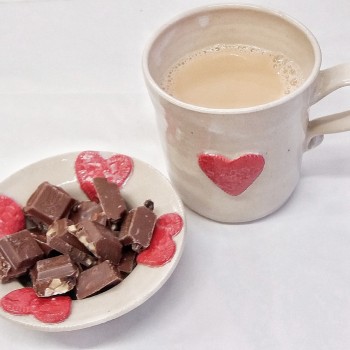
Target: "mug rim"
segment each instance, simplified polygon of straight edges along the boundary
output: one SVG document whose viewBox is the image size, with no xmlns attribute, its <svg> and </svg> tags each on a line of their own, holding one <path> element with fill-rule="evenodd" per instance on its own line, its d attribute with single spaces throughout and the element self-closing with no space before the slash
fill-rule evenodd
<svg viewBox="0 0 350 350">
<path fill-rule="evenodd" d="M 289 15 L 279 10 L 273 9 L 263 6 L 248 4 L 229 3 L 225 4 L 214 4 L 197 7 L 184 11 L 166 22 L 155 31 L 146 45 L 143 53 L 142 62 L 143 73 L 147 83 L 151 85 L 154 90 L 164 99 L 172 104 L 185 109 L 205 114 L 216 114 L 221 115 L 250 113 L 269 109 L 283 104 L 291 100 L 296 96 L 302 94 L 316 79 L 319 73 L 322 59 L 321 54 L 321 50 L 317 40 L 313 33 L 303 24 Z M 166 93 L 153 78 L 149 70 L 149 54 L 157 38 L 166 30 L 184 18 L 196 15 L 204 12 L 208 12 L 225 8 L 234 9 L 249 9 L 276 16 L 296 27 L 304 33 L 312 46 L 315 58 L 313 67 L 310 74 L 300 87 L 291 93 L 275 100 L 264 104 L 254 106 L 237 108 L 213 108 L 200 106 L 184 102 Z"/>
</svg>

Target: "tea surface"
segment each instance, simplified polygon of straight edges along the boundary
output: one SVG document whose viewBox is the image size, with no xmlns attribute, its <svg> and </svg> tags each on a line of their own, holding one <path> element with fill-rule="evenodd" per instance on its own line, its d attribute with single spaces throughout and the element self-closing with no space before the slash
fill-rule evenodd
<svg viewBox="0 0 350 350">
<path fill-rule="evenodd" d="M 199 106 L 213 108 L 238 108 L 249 107 L 264 104 L 275 100 L 295 90 L 303 81 L 300 67 L 290 59 L 281 53 L 269 51 L 254 46 L 242 45 L 231 45 L 220 44 L 202 49 L 191 53 L 182 58 L 167 71 L 163 80 L 162 87 L 167 93 L 184 102 Z"/>
</svg>

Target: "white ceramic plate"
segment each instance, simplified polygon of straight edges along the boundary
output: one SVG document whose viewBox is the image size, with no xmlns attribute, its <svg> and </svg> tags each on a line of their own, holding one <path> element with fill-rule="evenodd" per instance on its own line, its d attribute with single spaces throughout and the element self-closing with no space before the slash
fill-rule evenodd
<svg viewBox="0 0 350 350">
<path fill-rule="evenodd" d="M 145 200 L 152 199 L 156 205 L 154 211 L 157 216 L 167 213 L 176 212 L 184 219 L 184 226 L 179 234 L 174 237 L 176 245 L 176 252 L 171 261 L 161 267 L 149 267 L 142 265 L 137 265 L 133 272 L 120 284 L 101 294 L 82 300 L 73 301 L 71 315 L 64 322 L 55 324 L 46 324 L 37 320 L 32 316 L 15 316 L 0 310 L 0 315 L 10 320 L 36 330 L 47 331 L 66 331 L 80 329 L 96 325 L 116 318 L 132 310 L 144 302 L 160 289 L 173 272 L 182 254 L 185 229 L 184 209 L 181 201 L 168 180 L 158 171 L 149 165 L 139 160 L 133 158 L 134 166 L 132 173 L 121 189 L 122 194 L 130 206 L 135 207 L 143 204 Z M 79 152 L 54 156 L 28 166 L 9 177 L 0 184 L 0 193 L 11 197 L 23 206 L 29 197 L 41 182 L 46 181 L 62 187 L 76 199 L 86 199 L 85 194 L 81 191 L 75 175 L 74 166 L 75 160 Z M 15 281 L 10 283 L 0 285 L 0 297 L 15 289 L 23 287 Z M 100 152 L 101 156 L 108 157 L 113 153 L 107 152 Z"/>
</svg>

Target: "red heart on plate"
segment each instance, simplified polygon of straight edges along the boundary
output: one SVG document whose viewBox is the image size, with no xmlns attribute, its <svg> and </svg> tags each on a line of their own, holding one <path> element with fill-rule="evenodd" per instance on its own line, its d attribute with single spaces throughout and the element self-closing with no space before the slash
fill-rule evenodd
<svg viewBox="0 0 350 350">
<path fill-rule="evenodd" d="M 173 236 L 177 235 L 181 230 L 183 226 L 183 220 L 181 216 L 176 213 L 168 213 L 161 216 L 157 219 L 151 242 L 148 248 L 139 253 L 137 257 L 137 261 L 138 263 L 154 267 L 158 267 L 163 265 L 170 261 L 174 255 L 176 251 L 176 245 L 173 240 Z"/>
<path fill-rule="evenodd" d="M 230 195 L 235 196 L 239 195 L 245 191 L 257 178 L 261 173 L 265 164 L 264 156 L 257 154 L 247 154 L 235 159 L 230 159 L 222 155 L 216 154 L 209 154 L 203 153 L 199 155 L 198 160 L 199 165 L 202 170 L 217 186 Z"/>
<path fill-rule="evenodd" d="M 155 227 L 152 238 L 151 242 L 148 248 L 138 254 L 137 259 L 138 263 L 150 266 L 156 267 L 161 266 L 171 260 L 175 253 L 176 249 L 176 245 L 171 236 L 167 232 Z"/>
<path fill-rule="evenodd" d="M 33 289 L 34 288 L 27 287 L 21 288 L 10 292 L 1 298 L 0 303 L 2 308 L 7 312 L 16 315 L 24 315 L 31 314 L 32 310 L 31 308 L 31 304 L 34 300 L 38 298 L 38 297 Z"/>
<path fill-rule="evenodd" d="M 40 321 L 46 323 L 56 323 L 64 321 L 70 314 L 72 301 L 70 297 L 61 295 L 56 297 L 44 298 L 38 297 L 33 289 L 34 288 L 24 287 L 10 292 L 1 298 L 0 304 L 4 311 L 16 315 L 27 315 L 31 314 Z"/>
<path fill-rule="evenodd" d="M 75 169 L 78 180 L 82 189 L 91 200 L 97 200 L 97 194 L 93 182 L 93 178 L 98 177 L 105 177 L 109 181 L 114 183 L 121 187 L 130 175 L 133 168 L 133 162 L 131 157 L 121 154 L 115 154 L 108 158 L 103 158 L 97 151 L 84 151 L 79 154 L 75 162 Z"/>
<path fill-rule="evenodd" d="M 58 323 L 63 321 L 68 318 L 71 312 L 71 307 L 72 301 L 70 297 L 61 295 L 49 298 L 38 298 L 33 300 L 31 304 L 31 312 L 34 316 L 36 318 L 40 321 L 46 323 Z"/>
<path fill-rule="evenodd" d="M 25 228 L 25 217 L 22 209 L 19 204 L 18 204 L 12 199 L 4 195 L 0 195 L 0 237 L 10 234 L 15 233 Z"/>
<path fill-rule="evenodd" d="M 175 213 L 166 213 L 168 214 L 164 214 L 157 218 L 156 224 L 156 228 L 157 227 L 162 230 L 167 232 L 170 236 L 174 236 L 178 234 L 181 230 L 183 226 L 183 220 L 181 216 L 179 214 Z"/>
</svg>

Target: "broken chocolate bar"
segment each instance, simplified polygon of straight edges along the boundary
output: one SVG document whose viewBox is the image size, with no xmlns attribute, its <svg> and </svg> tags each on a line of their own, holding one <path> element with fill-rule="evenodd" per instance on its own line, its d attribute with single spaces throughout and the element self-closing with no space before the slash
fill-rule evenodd
<svg viewBox="0 0 350 350">
<path fill-rule="evenodd" d="M 75 235 L 70 232 L 70 230 L 75 231 L 75 227 L 70 220 L 64 218 L 54 222 L 48 229 L 47 233 L 46 233 L 48 245 L 60 253 L 69 255 L 74 262 L 79 263 L 83 265 L 88 267 L 94 264 L 96 259 L 92 256 L 84 245 L 79 241 Z"/>
<path fill-rule="evenodd" d="M 2 237 L 0 240 L 0 279 L 3 283 L 8 281 L 23 274 L 36 263 L 36 261 L 44 257 L 44 253 L 36 241 L 28 230 L 23 230 L 16 233 Z"/>
<path fill-rule="evenodd" d="M 119 236 L 120 242 L 124 245 L 131 245 L 134 251 L 139 252 L 149 246 L 152 236 L 156 220 L 156 216 L 151 210 L 144 206 L 141 206 L 131 210 L 122 224 L 121 229 Z"/>
<path fill-rule="evenodd" d="M 102 208 L 100 204 L 92 201 L 82 201 L 82 202 L 75 206 L 71 212 L 69 216 L 69 219 L 75 224 L 79 223 L 81 221 L 86 220 L 95 221 L 95 220 L 98 214 L 102 213 Z"/>
<path fill-rule="evenodd" d="M 50 225 L 56 220 L 68 216 L 70 210 L 76 202 L 71 196 L 60 187 L 52 185 L 47 182 L 42 182 L 28 200 L 26 205 L 23 209 L 28 218 L 36 224 L 45 228 Z"/>
<path fill-rule="evenodd" d="M 77 283 L 76 288 L 76 293 L 77 299 L 83 299 L 87 297 L 91 296 L 99 292 L 106 290 L 106 288 L 114 286 L 122 281 L 121 273 L 117 269 L 110 261 L 106 260 L 80 273 Z"/>
<path fill-rule="evenodd" d="M 12 266 L 6 259 L 0 251 L 0 279 L 1 283 L 5 283 L 10 281 L 15 278 L 19 277 L 23 275 L 27 272 L 28 269 L 24 267 L 25 268 L 21 268 L 15 269 Z"/>
<path fill-rule="evenodd" d="M 47 297 L 66 293 L 75 287 L 77 278 L 79 274 L 79 269 L 72 261 L 68 255 L 61 255 L 54 257 L 38 261 L 35 266 L 30 272 L 31 280 L 32 278 L 33 288 L 38 296 L 43 297 Z"/>
<path fill-rule="evenodd" d="M 130 274 L 135 267 L 136 265 L 136 257 L 137 253 L 130 249 L 123 252 L 122 256 L 118 265 L 118 267 L 119 271 L 126 274 Z"/>
<path fill-rule="evenodd" d="M 46 234 L 43 234 L 43 233 L 30 230 L 32 236 L 36 241 L 40 247 L 43 251 L 45 256 L 47 257 L 53 254 L 57 253 L 53 248 L 48 245 L 47 240 Z"/>
<path fill-rule="evenodd" d="M 95 222 L 87 221 L 82 221 L 77 225 L 74 233 L 81 243 L 83 243 L 87 249 L 95 255 L 98 259 L 105 260 L 109 260 L 116 265 L 120 262 L 122 246 L 117 237 L 113 234 L 111 230 L 100 224 Z"/>
<path fill-rule="evenodd" d="M 100 203 L 102 207 L 103 211 L 109 220 L 116 222 L 122 218 L 126 212 L 127 208 L 124 200 L 120 193 L 118 186 L 114 183 L 110 182 L 105 178 L 94 178 L 93 181 L 97 194 Z"/>
</svg>

